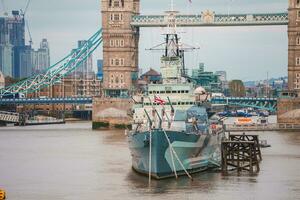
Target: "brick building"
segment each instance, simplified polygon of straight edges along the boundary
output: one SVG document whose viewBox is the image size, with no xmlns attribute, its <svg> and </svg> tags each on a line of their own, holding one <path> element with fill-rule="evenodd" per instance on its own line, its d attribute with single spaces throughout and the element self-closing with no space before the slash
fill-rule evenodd
<svg viewBox="0 0 300 200">
<path fill-rule="evenodd" d="M 101 89 L 102 84 L 100 80 L 96 79 L 96 77 L 85 79 L 76 78 L 68 77 L 61 80 L 61 82 L 49 87 L 42 89 L 31 94 L 28 94 L 27 97 L 38 98 L 45 98 L 49 97 L 53 98 L 76 97 L 80 97 L 82 96 L 87 97 L 102 96 Z M 81 109 L 85 106 L 72 105 L 66 104 L 68 105 L 60 104 L 50 104 L 48 105 L 36 105 L 20 106 L 19 109 L 23 110 L 70 110 Z"/>
</svg>

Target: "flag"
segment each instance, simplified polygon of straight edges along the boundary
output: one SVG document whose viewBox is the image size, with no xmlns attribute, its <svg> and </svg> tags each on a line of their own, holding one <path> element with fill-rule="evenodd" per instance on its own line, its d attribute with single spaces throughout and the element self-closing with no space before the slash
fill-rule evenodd
<svg viewBox="0 0 300 200">
<path fill-rule="evenodd" d="M 163 100 L 159 97 L 157 96 L 155 96 L 154 99 L 154 103 L 159 103 L 157 104 L 163 105 L 167 102 Z"/>
</svg>

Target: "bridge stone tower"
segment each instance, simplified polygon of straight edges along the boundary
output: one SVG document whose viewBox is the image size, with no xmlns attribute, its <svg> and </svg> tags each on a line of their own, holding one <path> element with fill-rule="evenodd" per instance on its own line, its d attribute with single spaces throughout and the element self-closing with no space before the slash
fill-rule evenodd
<svg viewBox="0 0 300 200">
<path fill-rule="evenodd" d="M 288 84 L 289 90 L 292 90 L 296 92 L 300 93 L 300 0 L 289 0 L 289 7 L 288 12 L 289 16 L 288 33 Z"/>
<path fill-rule="evenodd" d="M 135 84 L 138 77 L 138 53 L 139 33 L 139 29 L 131 26 L 131 22 L 132 16 L 139 14 L 140 4 L 139 0 L 101 0 L 102 4 L 102 17 L 103 39 L 103 57 L 104 61 L 103 68 L 104 77 L 103 88 L 106 97 L 117 97 L 128 96 L 135 88 Z"/>
</svg>

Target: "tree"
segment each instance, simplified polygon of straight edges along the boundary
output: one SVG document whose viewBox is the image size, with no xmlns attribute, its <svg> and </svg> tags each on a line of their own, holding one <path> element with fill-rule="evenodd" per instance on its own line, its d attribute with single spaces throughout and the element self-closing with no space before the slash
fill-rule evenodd
<svg viewBox="0 0 300 200">
<path fill-rule="evenodd" d="M 230 95 L 234 97 L 243 97 L 247 94 L 246 93 L 245 87 L 242 81 L 240 80 L 233 80 L 229 82 L 229 87 Z"/>
</svg>

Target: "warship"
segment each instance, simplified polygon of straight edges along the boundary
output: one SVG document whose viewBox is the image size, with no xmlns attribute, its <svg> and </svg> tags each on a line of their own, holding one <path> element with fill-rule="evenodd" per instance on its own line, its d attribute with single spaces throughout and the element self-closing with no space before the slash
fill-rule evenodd
<svg viewBox="0 0 300 200">
<path fill-rule="evenodd" d="M 213 167 L 219 167 L 221 162 L 221 142 L 224 136 L 224 132 L 221 125 L 211 123 L 209 119 L 211 115 L 211 106 L 209 102 L 209 94 L 201 87 L 197 87 L 187 78 L 184 61 L 184 47 L 183 49 L 178 35 L 175 31 L 170 33 L 165 34 L 165 41 L 163 45 L 164 54 L 161 58 L 161 68 L 162 82 L 155 84 L 149 84 L 145 93 L 139 95 L 133 96 L 134 101 L 133 114 L 133 122 L 132 129 L 127 134 L 128 143 L 132 158 L 132 168 L 138 172 L 147 175 L 156 179 L 161 179 L 171 177 L 177 177 L 181 175 L 188 175 L 191 179 L 191 174 L 209 169 Z"/>
</svg>

